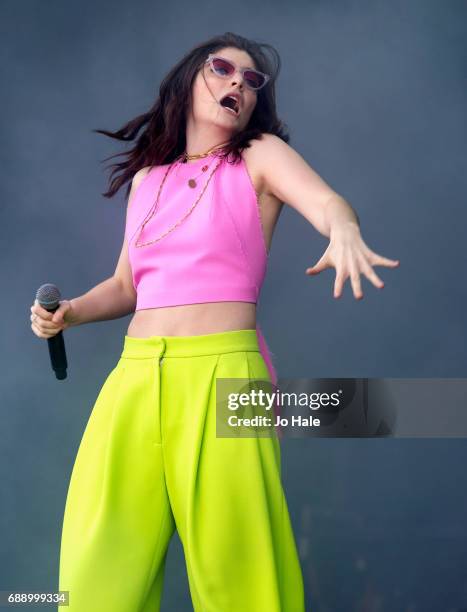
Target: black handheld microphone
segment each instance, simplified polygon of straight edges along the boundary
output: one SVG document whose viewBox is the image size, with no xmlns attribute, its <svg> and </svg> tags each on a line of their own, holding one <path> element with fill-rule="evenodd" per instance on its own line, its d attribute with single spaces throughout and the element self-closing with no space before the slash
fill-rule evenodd
<svg viewBox="0 0 467 612">
<path fill-rule="evenodd" d="M 55 372 L 57 379 L 62 380 L 67 377 L 67 361 L 63 336 L 62 330 L 54 336 L 47 339 L 49 351 L 52 367 Z M 54 312 L 59 308 L 61 295 L 59 290 L 54 284 L 46 283 L 39 288 L 36 293 L 36 298 L 41 306 L 49 312 Z"/>
</svg>

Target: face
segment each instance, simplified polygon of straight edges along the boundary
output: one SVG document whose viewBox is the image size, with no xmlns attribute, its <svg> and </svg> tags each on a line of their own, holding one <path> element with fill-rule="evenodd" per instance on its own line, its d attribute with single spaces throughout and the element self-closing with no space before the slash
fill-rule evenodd
<svg viewBox="0 0 467 612">
<path fill-rule="evenodd" d="M 207 62 L 198 73 L 193 83 L 192 96 L 193 103 L 191 112 L 194 121 L 204 123 L 213 123 L 218 126 L 234 131 L 240 131 L 244 129 L 249 121 L 257 102 L 257 92 L 247 87 L 244 82 L 242 76 L 238 70 L 228 78 L 222 78 L 215 74 Z M 233 62 L 239 69 L 243 67 L 256 69 L 255 63 L 249 54 L 242 50 L 230 46 L 216 51 L 214 55 L 222 57 Z M 240 106 L 238 116 L 225 108 L 218 102 L 229 92 L 237 92 L 240 97 L 239 102 Z"/>
</svg>

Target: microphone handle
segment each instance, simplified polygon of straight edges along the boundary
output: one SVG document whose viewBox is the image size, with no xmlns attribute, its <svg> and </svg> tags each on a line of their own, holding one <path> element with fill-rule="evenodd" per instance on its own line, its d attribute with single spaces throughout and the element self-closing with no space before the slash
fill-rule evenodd
<svg viewBox="0 0 467 612">
<path fill-rule="evenodd" d="M 62 330 L 54 336 L 47 339 L 49 354 L 52 366 L 58 380 L 64 380 L 67 376 L 67 367 L 68 367 L 63 335 Z M 49 312 L 54 313 L 59 308 L 59 304 L 54 308 L 46 308 Z"/>
<path fill-rule="evenodd" d="M 54 336 L 47 339 L 50 358 L 51 360 L 52 367 L 55 372 L 57 379 L 62 380 L 67 377 L 67 367 L 68 367 L 63 335 L 62 330 Z"/>
</svg>

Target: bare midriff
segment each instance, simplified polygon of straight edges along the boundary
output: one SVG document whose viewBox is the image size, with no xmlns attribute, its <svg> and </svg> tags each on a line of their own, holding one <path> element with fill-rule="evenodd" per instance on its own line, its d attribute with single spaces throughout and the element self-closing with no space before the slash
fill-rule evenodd
<svg viewBox="0 0 467 612">
<path fill-rule="evenodd" d="M 183 336 L 198 335 L 245 329 L 256 329 L 256 304 L 251 302 L 214 302 L 142 309 L 135 312 L 127 331 L 128 336 L 144 338 L 157 335 L 164 336 Z"/>
</svg>

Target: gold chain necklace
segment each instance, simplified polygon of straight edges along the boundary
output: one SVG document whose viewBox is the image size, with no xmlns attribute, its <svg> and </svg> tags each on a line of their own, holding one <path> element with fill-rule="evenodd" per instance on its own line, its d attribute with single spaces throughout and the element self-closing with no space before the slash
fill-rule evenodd
<svg viewBox="0 0 467 612">
<path fill-rule="evenodd" d="M 199 159 L 205 157 L 209 155 L 214 151 L 218 149 L 222 149 L 225 144 L 229 141 L 224 142 L 226 143 L 221 143 L 220 145 L 216 145 L 210 148 L 206 153 L 198 154 L 194 154 L 190 155 L 185 152 L 180 156 L 186 160 L 190 160 Z"/>
<path fill-rule="evenodd" d="M 150 215 L 143 223 L 139 234 L 135 244 L 136 248 L 140 248 L 157 242 L 171 232 L 183 222 L 191 213 L 199 202 L 205 191 L 212 177 L 222 161 L 221 159 L 216 165 L 214 169 L 211 173 L 200 195 L 187 213 L 175 224 L 163 234 L 154 240 L 141 244 L 137 244 L 146 224 L 147 224 L 154 215 L 158 206 L 159 201 L 162 188 L 170 171 L 177 162 L 177 161 L 170 164 L 161 183 L 155 203 L 149 214 Z"/>
<path fill-rule="evenodd" d="M 185 152 L 177 159 L 180 161 L 180 165 L 188 160 L 194 160 L 204 158 L 208 156 L 213 152 L 224 147 L 226 143 L 221 143 L 220 145 L 216 145 L 210 148 L 206 153 L 189 155 Z M 190 178 L 187 183 L 190 188 L 195 188 L 197 185 L 196 178 L 208 170 L 209 166 L 203 165 L 201 169 L 203 171 L 194 178 Z"/>
<path fill-rule="evenodd" d="M 194 177 L 189 178 L 187 182 L 187 184 L 190 188 L 194 188 L 198 185 L 196 179 L 208 170 L 210 162 L 206 164 L 201 167 L 201 173 L 200 173 Z M 182 154 L 178 159 L 176 164 L 177 168 L 175 172 L 175 176 L 178 176 L 179 171 L 181 166 L 185 165 L 182 160 L 185 158 L 185 154 Z M 205 155 L 202 156 L 205 157 Z"/>
</svg>

